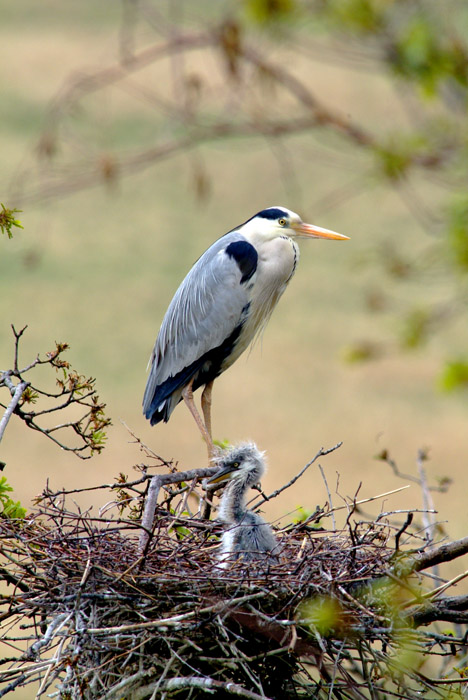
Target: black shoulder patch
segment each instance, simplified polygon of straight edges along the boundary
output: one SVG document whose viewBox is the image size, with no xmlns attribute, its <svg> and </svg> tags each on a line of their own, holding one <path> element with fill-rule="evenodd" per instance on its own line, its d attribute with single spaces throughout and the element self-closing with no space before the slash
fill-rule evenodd
<svg viewBox="0 0 468 700">
<path fill-rule="evenodd" d="M 249 242 L 240 240 L 242 241 L 234 241 L 228 245 L 225 251 L 227 255 L 235 260 L 242 274 L 241 283 L 244 283 L 250 279 L 256 271 L 258 259 L 258 255 L 256 249 Z"/>
</svg>

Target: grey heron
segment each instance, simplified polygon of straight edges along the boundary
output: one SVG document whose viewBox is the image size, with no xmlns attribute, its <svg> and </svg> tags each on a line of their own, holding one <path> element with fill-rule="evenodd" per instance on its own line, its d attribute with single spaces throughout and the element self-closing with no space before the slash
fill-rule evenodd
<svg viewBox="0 0 468 700">
<path fill-rule="evenodd" d="M 279 546 L 271 527 L 256 513 L 246 508 L 245 496 L 248 489 L 259 483 L 266 470 L 264 454 L 258 450 L 254 443 L 244 443 L 228 450 L 218 463 L 221 470 L 207 481 L 207 486 L 228 480 L 228 484 L 222 496 L 218 516 L 226 527 L 223 535 L 219 557 L 220 565 L 224 568 L 231 562 L 240 558 L 246 561 L 262 560 L 266 563 L 273 563 L 278 561 L 277 555 Z"/>
<path fill-rule="evenodd" d="M 153 425 L 161 421 L 168 421 L 177 404 L 183 399 L 191 412 L 206 442 L 210 456 L 214 452 L 211 434 L 211 396 L 213 382 L 220 374 L 231 366 L 265 326 L 273 310 L 294 274 L 299 257 L 297 238 L 315 238 L 344 240 L 349 237 L 303 222 L 297 214 L 283 207 L 276 206 L 265 209 L 221 237 L 198 259 L 178 288 L 164 316 L 150 360 L 150 370 L 143 401 L 143 412 Z M 204 385 L 201 401 L 203 420 L 193 401 L 193 391 Z"/>
</svg>

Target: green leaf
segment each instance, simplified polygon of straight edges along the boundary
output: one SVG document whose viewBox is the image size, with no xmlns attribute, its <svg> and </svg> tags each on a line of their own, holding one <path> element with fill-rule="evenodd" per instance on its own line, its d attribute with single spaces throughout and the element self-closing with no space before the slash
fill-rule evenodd
<svg viewBox="0 0 468 700">
<path fill-rule="evenodd" d="M 391 0 L 331 0 L 325 4 L 326 11 L 330 18 L 335 21 L 340 28 L 356 32 L 360 34 L 372 34 L 377 33 L 385 23 L 385 14 L 387 6 L 391 5 Z"/>
<path fill-rule="evenodd" d="M 0 229 L 2 234 L 7 233 L 8 238 L 12 238 L 12 227 L 15 227 L 23 229 L 23 227 L 19 221 L 14 218 L 14 214 L 19 212 L 22 210 L 14 209 L 9 209 L 5 207 L 2 202 L 1 206 L 0 217 Z"/>
<path fill-rule="evenodd" d="M 326 636 L 341 627 L 343 623 L 343 611 L 340 602 L 335 598 L 324 596 L 319 596 L 303 603 L 300 607 L 300 618 L 312 627 L 316 629 L 321 636 Z"/>
<path fill-rule="evenodd" d="M 0 479 L 0 517 L 16 519 L 19 518 L 24 518 L 26 515 L 26 509 L 22 507 L 19 501 L 13 501 L 7 494 L 14 490 L 3 475 Z"/>
<path fill-rule="evenodd" d="M 413 349 L 419 347 L 425 343 L 428 337 L 432 320 L 432 315 L 428 309 L 421 308 L 412 310 L 404 319 L 400 335 L 402 346 L 408 349 Z"/>
<path fill-rule="evenodd" d="M 448 216 L 448 240 L 452 256 L 457 267 L 463 272 L 468 272 L 468 196 L 464 195 L 452 204 Z"/>
<path fill-rule="evenodd" d="M 417 82 L 420 86 L 424 95 L 428 97 L 433 97 L 440 82 L 448 77 L 450 70 L 450 58 L 441 42 L 439 27 L 432 23 L 426 18 L 419 15 L 404 25 L 401 33 L 392 49 L 392 64 L 396 73 L 405 78 Z"/>
<path fill-rule="evenodd" d="M 296 0 L 244 0 L 244 5 L 248 15 L 256 22 L 260 24 L 264 24 L 272 21 L 283 20 L 293 15 L 297 8 L 297 4 Z"/>
<path fill-rule="evenodd" d="M 14 519 L 21 519 L 25 518 L 26 514 L 26 508 L 22 507 L 20 501 L 15 501 L 9 500 L 7 504 L 4 505 L 3 511 L 0 515 L 7 518 Z"/>
<path fill-rule="evenodd" d="M 460 389 L 468 389 L 468 359 L 459 359 L 447 361 L 439 377 L 438 384 L 442 391 L 451 392 Z"/>
<path fill-rule="evenodd" d="M 230 441 L 227 439 L 220 440 L 214 439 L 213 442 L 214 445 L 224 450 L 228 449 L 231 445 Z"/>
<path fill-rule="evenodd" d="M 362 341 L 357 341 L 342 348 L 341 356 L 344 362 L 348 364 L 356 364 L 375 360 L 383 356 L 383 348 L 375 342 L 364 340 Z"/>
<path fill-rule="evenodd" d="M 6 477 L 2 476 L 0 479 L 0 498 L 4 493 L 13 491 L 13 488 L 9 485 Z"/>
</svg>

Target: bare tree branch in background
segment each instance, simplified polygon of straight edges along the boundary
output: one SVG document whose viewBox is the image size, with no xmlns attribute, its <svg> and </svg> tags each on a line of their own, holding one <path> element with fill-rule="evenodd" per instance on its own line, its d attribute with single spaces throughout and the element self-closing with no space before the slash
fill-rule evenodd
<svg viewBox="0 0 468 700">
<path fill-rule="evenodd" d="M 182 154 L 188 154 L 195 195 L 201 199 L 209 193 L 210 172 L 203 162 L 207 144 L 242 139 L 265 145 L 282 175 L 287 162 L 286 189 L 299 180 L 295 175 L 297 152 L 305 142 L 318 165 L 326 163 L 337 175 L 335 187 L 306 206 L 323 211 L 359 195 L 370 183 L 394 191 L 408 211 L 408 216 L 430 235 L 424 252 L 413 262 L 405 250 L 376 249 L 375 261 L 382 268 L 381 300 L 385 300 L 387 283 L 424 275 L 442 265 L 452 293 L 440 303 L 403 304 L 399 348 L 415 348 L 466 314 L 465 283 L 468 272 L 468 199 L 466 195 L 468 132 L 466 128 L 466 105 L 468 101 L 468 41 L 461 29 L 466 18 L 464 3 L 454 0 L 450 16 L 440 3 L 364 3 L 360 0 L 348 0 L 343 8 L 340 3 L 271 3 L 260 0 L 218 3 L 211 11 L 185 3 L 122 0 L 122 20 L 116 32 L 115 55 L 104 68 L 81 70 L 70 76 L 50 105 L 44 128 L 31 155 L 12 182 L 12 199 L 25 203 L 58 197 L 103 183 L 112 186 L 117 180 Z M 352 116 L 336 107 L 342 101 L 339 90 L 331 83 L 320 89 L 313 80 L 322 63 L 353 71 L 363 80 L 377 75 L 387 84 L 403 116 L 388 128 L 386 99 L 376 98 L 370 114 L 358 104 Z M 363 362 L 397 351 L 396 347 L 366 339 L 352 343 L 345 354 L 349 361 Z M 468 384 L 468 359 L 461 355 L 448 360 L 441 378 L 441 387 L 450 390 Z M 147 130 L 128 129 L 123 142 L 108 127 L 139 111 L 151 126 Z M 113 112 L 106 107 L 115 101 L 120 106 Z M 106 119 L 101 118 L 104 99 Z"/>
<path fill-rule="evenodd" d="M 382 169 L 389 179 L 398 182 L 414 167 L 438 173 L 455 158 L 457 144 L 453 141 L 434 142 L 424 149 L 410 151 L 397 162 L 398 152 L 393 153 L 376 128 L 372 130 L 327 104 L 326 95 L 317 95 L 311 87 L 307 72 L 294 70 L 295 60 L 285 61 L 287 53 L 302 55 L 303 44 L 316 45 L 314 34 L 303 34 L 299 25 L 292 24 L 283 40 L 285 55 L 276 61 L 269 58 L 271 47 L 265 34 L 260 41 L 255 24 L 231 18 L 229 4 L 225 5 L 225 16 L 210 23 L 200 16 L 201 31 L 174 25 L 169 20 L 157 23 L 157 42 L 143 49 L 138 49 L 134 31 L 137 24 L 153 24 L 149 18 L 154 8 L 152 3 L 132 4 L 132 20 L 129 24 L 128 12 L 124 12 L 120 35 L 120 51 L 116 61 L 101 69 L 71 76 L 51 104 L 45 128 L 38 142 L 35 154 L 41 166 L 41 176 L 36 178 L 29 167 L 18 173 L 15 188 L 22 201 L 38 200 L 61 195 L 136 172 L 163 159 L 211 141 L 233 137 L 258 138 L 283 137 L 320 129 L 343 139 L 334 147 L 338 156 L 341 144 L 366 149 L 372 157 L 381 161 Z M 66 161 L 67 141 L 80 138 L 79 132 L 73 124 L 73 117 L 78 107 L 86 109 L 92 96 L 110 89 L 126 93 L 154 112 L 156 122 L 151 145 L 130 152 L 120 148 L 96 152 L 70 168 Z M 367 56 L 367 68 L 372 71 L 379 67 L 375 49 L 377 40 L 380 51 L 377 55 L 381 65 L 387 61 L 391 67 L 391 47 L 399 42 L 395 28 L 391 37 L 384 32 L 361 46 L 361 57 Z M 177 61 L 179 66 L 166 81 L 156 81 L 153 74 L 145 82 L 145 70 L 156 67 L 163 71 Z M 215 66 L 216 74 L 208 77 L 197 67 L 192 67 L 195 54 L 200 53 Z M 32 182 L 23 185 L 25 175 L 33 176 Z M 311 17 L 321 12 L 310 10 Z M 333 52 L 328 45 L 328 56 Z"/>
</svg>

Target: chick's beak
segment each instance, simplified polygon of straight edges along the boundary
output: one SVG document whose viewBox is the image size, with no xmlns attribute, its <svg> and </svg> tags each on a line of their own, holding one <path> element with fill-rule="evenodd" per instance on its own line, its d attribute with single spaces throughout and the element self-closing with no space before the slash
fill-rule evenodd
<svg viewBox="0 0 468 700">
<path fill-rule="evenodd" d="M 313 225 L 302 222 L 298 223 L 293 223 L 292 227 L 295 231 L 297 236 L 308 238 L 319 238 L 333 240 L 349 240 L 349 237 L 330 230 Z"/>
<path fill-rule="evenodd" d="M 223 482 L 228 480 L 229 478 L 237 469 L 231 466 L 223 469 L 213 476 L 207 481 L 207 485 L 211 485 Z"/>
</svg>

